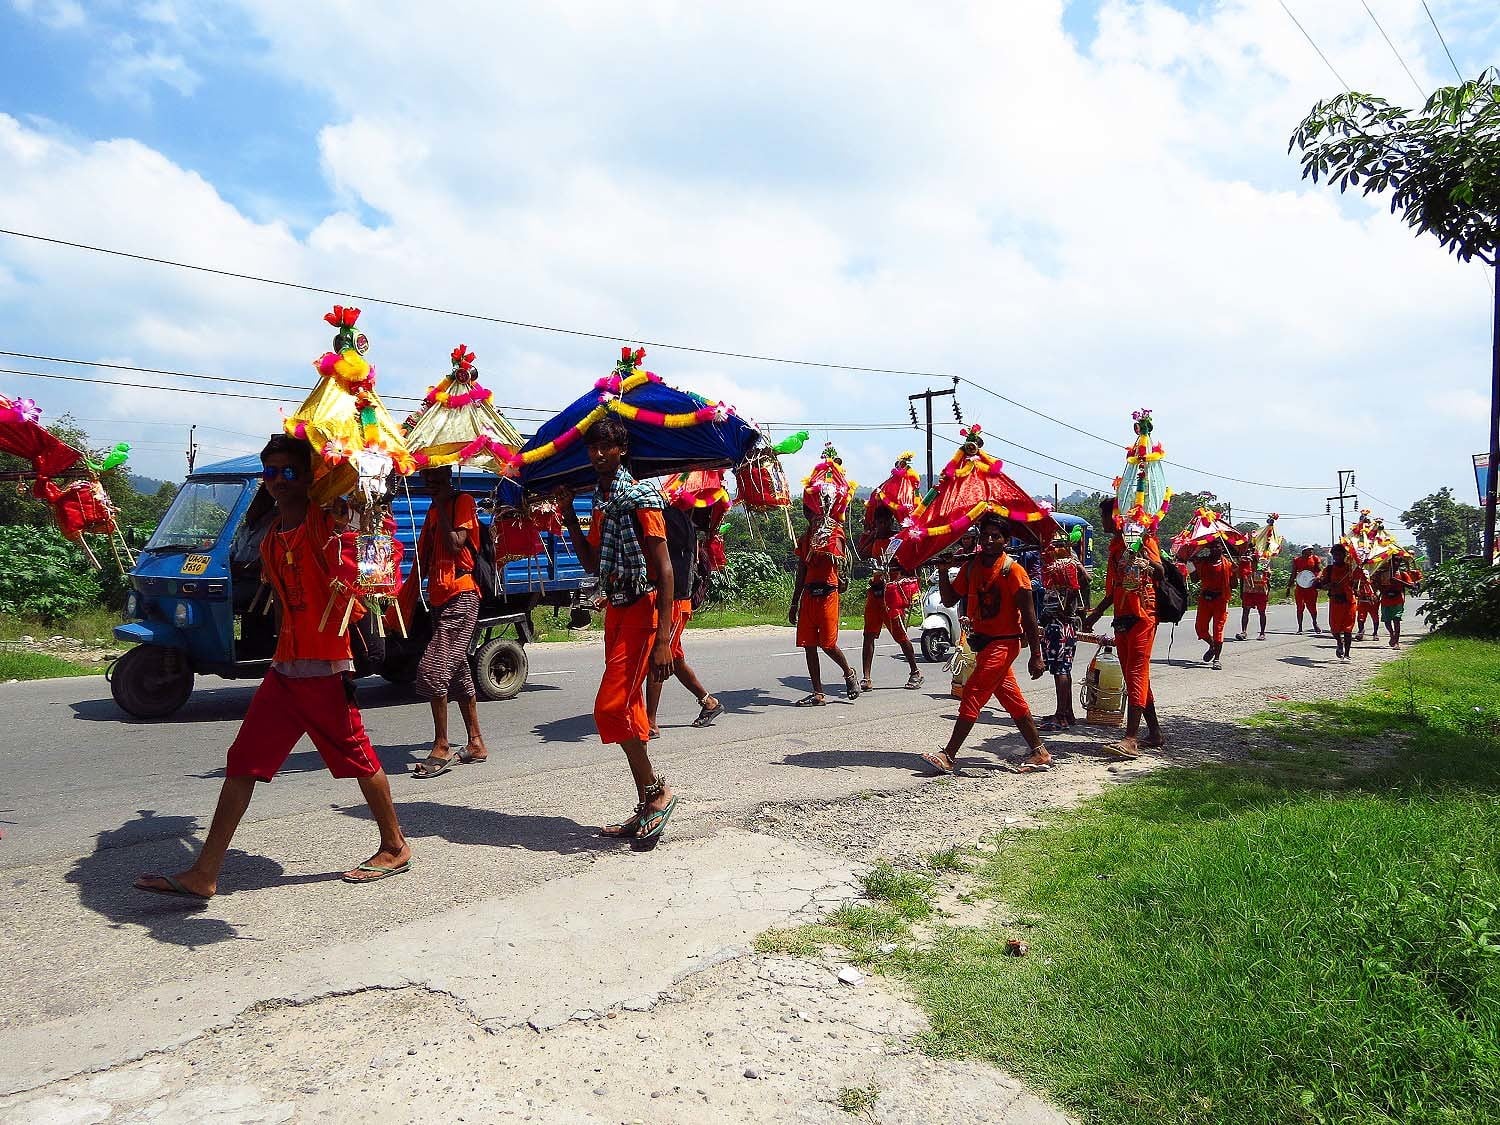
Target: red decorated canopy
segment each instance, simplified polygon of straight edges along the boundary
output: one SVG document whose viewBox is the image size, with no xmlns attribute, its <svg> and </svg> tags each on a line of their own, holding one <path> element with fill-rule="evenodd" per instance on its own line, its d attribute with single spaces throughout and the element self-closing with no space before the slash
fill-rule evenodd
<svg viewBox="0 0 1500 1125">
<path fill-rule="evenodd" d="M 1014 537 L 1038 544 L 1048 542 L 1060 529 L 1048 512 L 1003 472 L 1003 462 L 983 452 L 977 426 L 963 432 L 966 440 L 943 471 L 938 484 L 917 505 L 896 536 L 895 564 L 912 571 L 956 541 L 985 515 L 993 512 L 1008 521 Z"/>
<path fill-rule="evenodd" d="M 58 439 L 39 423 L 40 411 L 31 399 L 9 399 L 0 395 L 0 450 L 17 455 L 30 462 L 39 477 L 53 477 L 75 466 L 83 457 L 82 453 Z"/>
<path fill-rule="evenodd" d="M 1234 528 L 1214 509 L 1204 507 L 1198 509 L 1189 525 L 1172 538 L 1171 545 L 1172 553 L 1180 561 L 1187 561 L 1200 550 L 1215 542 L 1221 542 L 1228 553 L 1237 556 L 1248 551 L 1251 547 L 1249 537 Z"/>
</svg>

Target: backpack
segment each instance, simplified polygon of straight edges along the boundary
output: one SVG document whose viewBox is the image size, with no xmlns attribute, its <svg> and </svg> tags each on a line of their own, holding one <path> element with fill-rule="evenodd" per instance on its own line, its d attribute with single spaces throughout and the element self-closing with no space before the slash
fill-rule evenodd
<svg viewBox="0 0 1500 1125">
<path fill-rule="evenodd" d="M 1182 573 L 1170 558 L 1163 558 L 1162 563 L 1163 575 L 1162 579 L 1154 583 L 1157 623 L 1178 624 L 1185 614 L 1188 602 L 1188 594 L 1186 581 Z"/>
<path fill-rule="evenodd" d="M 491 528 L 481 523 L 479 530 L 480 545 L 472 549 L 474 560 L 473 577 L 482 600 L 498 599 L 503 596 L 501 571 L 496 562 L 494 544 Z"/>
</svg>

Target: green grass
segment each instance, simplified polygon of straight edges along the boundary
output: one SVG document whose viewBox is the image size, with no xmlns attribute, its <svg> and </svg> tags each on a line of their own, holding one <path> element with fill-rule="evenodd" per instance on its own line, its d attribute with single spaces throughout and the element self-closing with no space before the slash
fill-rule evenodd
<svg viewBox="0 0 1500 1125">
<path fill-rule="evenodd" d="M 102 666 L 84 664 L 45 654 L 20 651 L 0 647 L 0 683 L 11 680 L 33 680 L 50 678 L 94 675 L 102 672 Z"/>
<path fill-rule="evenodd" d="M 880 1096 L 880 1087 L 874 1083 L 864 1087 L 843 1087 L 836 1093 L 835 1104 L 843 1111 L 853 1116 L 859 1116 L 871 1121 L 875 1120 L 874 1110 Z"/>
<path fill-rule="evenodd" d="M 1002 930 L 942 930 L 940 948 L 898 952 L 885 966 L 908 977 L 932 1022 L 925 1044 L 935 1054 L 993 1059 L 1093 1123 L 1469 1122 L 1500 1119 L 1500 731 L 1495 706 L 1500 646 L 1434 637 L 1383 669 L 1370 689 L 1345 702 L 1283 707 L 1256 724 L 1303 747 L 1247 766 L 1164 770 L 1108 792 L 1036 829 L 1005 835 L 980 870 L 982 891 L 1028 919 L 1029 957 L 1007 958 Z"/>
</svg>

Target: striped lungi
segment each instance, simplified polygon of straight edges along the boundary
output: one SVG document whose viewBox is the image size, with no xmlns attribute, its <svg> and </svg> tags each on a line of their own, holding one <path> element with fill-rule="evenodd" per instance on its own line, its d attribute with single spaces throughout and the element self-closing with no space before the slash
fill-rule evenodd
<svg viewBox="0 0 1500 1125">
<path fill-rule="evenodd" d="M 475 591 L 465 591 L 432 610 L 432 635 L 418 666 L 416 687 L 418 695 L 428 700 L 445 697 L 459 701 L 470 701 L 477 697 L 468 657 L 468 652 L 476 626 L 481 596 Z"/>
</svg>

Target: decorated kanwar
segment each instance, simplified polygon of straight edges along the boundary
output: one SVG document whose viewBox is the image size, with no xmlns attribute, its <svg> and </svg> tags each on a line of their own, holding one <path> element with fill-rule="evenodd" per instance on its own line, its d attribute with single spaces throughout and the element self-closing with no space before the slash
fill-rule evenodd
<svg viewBox="0 0 1500 1125">
<path fill-rule="evenodd" d="M 1271 559 L 1279 555 L 1285 543 L 1274 527 L 1280 514 L 1272 512 L 1267 515 L 1267 523 L 1251 536 L 1250 550 L 1238 558 L 1238 578 L 1242 611 L 1239 631 L 1235 639 L 1241 641 L 1247 640 L 1251 611 L 1258 613 L 1259 625 L 1258 640 L 1265 640 L 1270 583 L 1272 578 Z"/>
<path fill-rule="evenodd" d="M 474 497 L 454 486 L 454 469 L 469 465 L 506 477 L 516 474 L 521 437 L 493 405 L 493 393 L 481 384 L 475 353 L 461 343 L 450 352 L 448 375 L 428 390 L 421 412 L 407 424 L 405 440 L 414 464 L 421 469 L 429 503 L 416 546 L 416 563 L 402 588 L 402 605 L 412 605 L 424 595 L 430 632 L 417 668 L 416 693 L 430 703 L 435 733 L 428 757 L 413 768 L 412 778 L 425 779 L 447 773 L 455 761 L 478 765 L 489 759 L 478 717 L 478 700 L 469 657 L 483 598 L 494 591 L 481 591 L 477 578 L 480 554 L 489 549 Z M 466 730 L 466 743 L 455 753 L 448 740 L 448 707 L 450 698 L 457 702 Z"/>
<path fill-rule="evenodd" d="M 760 440 L 760 434 L 726 405 L 670 387 L 643 366 L 645 350 L 626 347 L 609 375 L 538 430 L 519 452 L 522 486 L 532 491 L 551 491 L 581 561 L 599 580 L 597 605 L 604 611 L 604 671 L 595 701 L 594 719 L 601 741 L 622 746 L 635 784 L 637 803 L 632 815 L 601 830 L 605 837 L 629 840 L 642 849 L 656 846 L 676 806 L 677 796 L 665 778 L 654 770 L 647 748 L 651 726 L 643 692 L 647 674 L 665 682 L 674 672 L 672 606 L 677 594 L 666 538 L 664 494 L 649 477 L 703 469 L 728 468 L 742 462 Z M 591 525 L 585 535 L 572 504 L 572 494 L 592 481 L 594 489 Z"/>
<path fill-rule="evenodd" d="M 1231 526 L 1217 510 L 1207 506 L 1198 508 L 1188 526 L 1171 540 L 1172 553 L 1176 560 L 1190 565 L 1199 588 L 1195 625 L 1197 636 L 1207 646 L 1203 659 L 1215 670 L 1220 670 L 1225 630 L 1237 576 L 1237 560 L 1250 554 L 1249 538 Z"/>
<path fill-rule="evenodd" d="M 32 398 L 9 398 L 0 394 L 0 451 L 18 456 L 30 464 L 30 473 L 6 474 L 8 480 L 30 480 L 32 496 L 48 505 L 54 525 L 63 537 L 77 546 L 96 570 L 101 566 L 85 536 L 92 535 L 106 538 L 120 572 L 128 571 L 134 560 L 129 547 L 117 525 L 115 508 L 100 479 L 100 475 L 125 465 L 131 446 L 120 442 L 97 463 L 50 432 L 40 423 L 41 410 Z M 56 479 L 65 475 L 75 478 L 59 484 Z"/>
<path fill-rule="evenodd" d="M 1027 668 L 1032 679 L 1041 678 L 1046 668 L 1030 575 L 1006 548 L 1013 537 L 1035 547 L 1052 541 L 1059 529 L 1052 517 L 1005 473 L 1002 460 L 985 451 L 983 430 L 977 423 L 960 430 L 960 444 L 937 481 L 898 530 L 893 560 L 910 570 L 937 559 L 940 596 L 946 606 L 961 605 L 975 664 L 964 685 L 958 716 L 948 741 L 941 750 L 922 753 L 922 759 L 940 774 L 954 773 L 958 754 L 989 700 L 995 699 L 1015 723 L 1026 744 L 1027 754 L 1006 764 L 1012 771 L 1027 773 L 1051 769 L 1052 760 L 1016 678 L 1013 667 L 1023 647 L 1031 650 Z M 978 535 L 975 550 L 960 557 L 957 576 L 950 579 L 948 562 L 941 556 L 972 530 Z"/>
<path fill-rule="evenodd" d="M 864 508 L 864 529 L 858 544 L 859 555 L 867 561 L 871 572 L 864 607 L 861 691 L 873 689 L 872 671 L 877 640 L 884 628 L 898 646 L 909 667 L 909 675 L 905 687 L 910 690 L 918 689 L 925 683 L 907 629 L 906 617 L 919 587 L 916 575 L 894 563 L 889 554 L 893 549 L 893 537 L 900 524 L 914 511 L 918 498 L 919 478 L 910 465 L 915 453 L 904 451 L 896 460 L 889 477 L 871 493 Z"/>
<path fill-rule="evenodd" d="M 802 505 L 806 526 L 795 547 L 797 561 L 788 621 L 796 627 L 795 644 L 804 651 L 812 691 L 795 704 L 800 707 L 825 706 L 819 651 L 831 659 L 844 677 L 847 701 L 852 702 L 861 694 L 858 678 L 838 643 L 841 592 L 847 584 L 847 538 L 845 523 L 854 485 L 845 475 L 839 455 L 831 444 L 825 444 L 821 458 L 804 482 Z"/>
<path fill-rule="evenodd" d="M 1179 620 L 1185 604 L 1185 588 L 1178 585 L 1180 573 L 1173 564 L 1164 565 L 1157 534 L 1162 518 L 1170 508 L 1171 495 L 1161 463 L 1165 455 L 1161 443 L 1153 438 L 1154 424 L 1149 408 L 1133 412 L 1134 441 L 1126 448 L 1126 466 L 1115 484 L 1116 496 L 1101 503 L 1101 520 L 1112 529 L 1104 595 L 1085 620 L 1084 627 L 1089 631 L 1109 607 L 1115 611 L 1112 627 L 1128 698 L 1124 737 L 1107 747 L 1116 757 L 1138 758 L 1141 745 L 1138 735 L 1142 720 L 1147 724 L 1146 748 L 1159 749 L 1165 746 L 1151 686 L 1150 662 L 1158 623 L 1164 619 Z"/>
<path fill-rule="evenodd" d="M 203 902 L 213 896 L 230 842 L 250 804 L 257 783 L 275 779 L 299 739 L 308 737 L 333 777 L 357 780 L 380 836 L 377 852 L 343 876 L 345 882 L 367 884 L 400 874 L 410 868 L 411 851 L 401 829 L 385 773 L 366 732 L 355 695 L 351 630 L 367 613 L 361 593 L 385 593 L 394 588 L 400 557 L 388 523 L 384 489 L 391 470 L 408 471 L 412 463 L 400 436 L 375 394 L 375 369 L 364 359 L 370 341 L 356 326 L 361 311 L 337 306 L 324 319 L 335 329 L 334 347 L 315 364 L 322 378 L 311 396 L 261 451 L 263 486 L 275 503 L 275 518 L 261 545 L 262 574 L 278 617 L 278 638 L 272 662 L 254 696 L 228 753 L 220 795 L 205 842 L 191 867 L 174 874 L 144 873 L 133 884 L 138 890 Z M 369 541 L 385 544 L 377 559 Z"/>
</svg>

